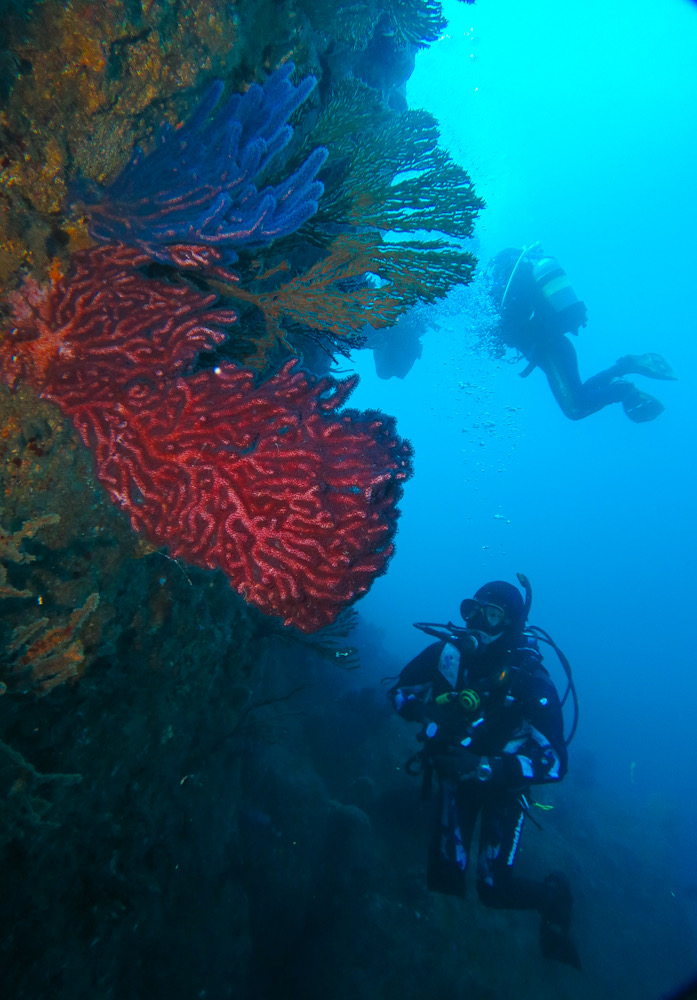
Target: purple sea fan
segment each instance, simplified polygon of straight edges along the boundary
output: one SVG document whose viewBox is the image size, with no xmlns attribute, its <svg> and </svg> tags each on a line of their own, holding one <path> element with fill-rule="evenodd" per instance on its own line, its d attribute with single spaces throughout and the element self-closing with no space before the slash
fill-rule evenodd
<svg viewBox="0 0 697 1000">
<path fill-rule="evenodd" d="M 293 131 L 287 119 L 303 103 L 316 84 L 315 77 L 307 76 L 297 87 L 289 80 L 295 66 L 288 62 L 273 73 L 262 86 L 254 83 L 244 95 L 234 94 L 216 111 L 223 89 L 222 81 L 214 82 L 186 124 L 179 128 L 163 124 L 149 153 L 136 146 L 128 165 L 110 185 L 100 190 L 91 204 L 86 204 L 91 237 L 102 242 L 120 242 L 139 248 L 154 260 L 182 267 L 193 267 L 228 278 L 237 277 L 226 268 L 237 260 L 236 247 L 261 245 L 293 232 L 315 213 L 324 186 L 315 178 L 328 153 L 324 147 L 316 148 L 294 174 L 281 183 L 258 190 L 256 183 L 274 157 L 288 144 Z"/>
</svg>

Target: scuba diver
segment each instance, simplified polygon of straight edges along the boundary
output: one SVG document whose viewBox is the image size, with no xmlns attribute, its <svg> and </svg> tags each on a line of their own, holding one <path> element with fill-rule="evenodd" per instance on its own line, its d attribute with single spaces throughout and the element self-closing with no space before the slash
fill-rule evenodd
<svg viewBox="0 0 697 1000">
<path fill-rule="evenodd" d="M 372 350 L 374 359 L 376 373 L 379 378 L 385 380 L 392 378 L 404 379 L 417 361 L 422 357 L 422 337 L 429 329 L 437 329 L 427 310 L 414 306 L 400 316 L 391 327 L 373 327 L 367 324 L 362 331 L 364 347 Z M 372 275 L 366 276 L 372 287 L 380 287 L 374 283 Z"/>
<path fill-rule="evenodd" d="M 490 298 L 500 318 L 494 337 L 500 343 L 496 355 L 502 357 L 507 347 L 517 350 L 529 363 L 520 376 L 526 378 L 537 366 L 544 372 L 560 409 L 571 420 L 582 419 L 613 403 L 621 403 L 627 417 L 635 422 L 645 422 L 657 418 L 664 410 L 663 403 L 626 380 L 625 376 L 635 374 L 663 380 L 675 380 L 677 376 L 662 356 L 656 353 L 623 356 L 611 367 L 582 382 L 580 378 L 575 347 L 565 334 L 577 335 L 580 327 L 587 323 L 586 305 L 574 294 L 566 274 L 555 259 L 545 256 L 536 244 L 527 249 L 508 248 L 499 252 L 489 263 L 486 270 Z"/>
<path fill-rule="evenodd" d="M 438 801 L 428 860 L 428 889 L 464 898 L 472 838 L 477 817 L 481 816 L 476 882 L 479 899 L 490 907 L 537 910 L 541 914 L 540 943 L 543 955 L 580 968 L 579 955 L 569 933 L 573 898 L 566 875 L 554 871 L 540 881 L 513 876 L 513 866 L 528 805 L 527 786 L 561 781 L 567 772 L 567 746 L 575 732 L 578 717 L 576 696 L 567 659 L 545 631 L 526 624 L 531 601 L 531 587 L 525 575 L 517 574 L 527 596 L 509 582 L 495 581 L 482 586 L 472 599 L 462 600 L 461 613 L 467 627 L 416 622 L 414 626 L 439 639 L 416 656 L 402 671 L 387 695 L 402 718 L 423 724 L 418 738 L 423 748 L 407 763 L 407 772 L 422 775 L 424 798 L 430 794 L 434 773 L 438 780 Z M 562 701 L 542 662 L 538 639 L 552 645 L 567 673 L 568 687 Z M 565 740 L 562 707 L 571 692 L 576 715 L 569 737 Z"/>
</svg>

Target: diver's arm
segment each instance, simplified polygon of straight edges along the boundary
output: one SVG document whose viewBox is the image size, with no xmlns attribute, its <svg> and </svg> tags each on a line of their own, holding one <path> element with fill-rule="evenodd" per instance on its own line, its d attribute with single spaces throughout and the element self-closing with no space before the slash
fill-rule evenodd
<svg viewBox="0 0 697 1000">
<path fill-rule="evenodd" d="M 526 691 L 517 695 L 523 710 L 523 720 L 518 729 L 501 748 L 501 752 L 483 757 L 458 748 L 458 765 L 460 769 L 460 780 L 476 779 L 509 789 L 523 788 L 528 785 L 556 782 L 565 777 L 567 766 L 567 753 L 563 735 L 563 722 L 560 703 L 555 687 L 544 671 L 535 676 L 529 677 Z"/>
<path fill-rule="evenodd" d="M 396 711 L 408 721 L 424 722 L 426 716 L 426 706 L 432 700 L 433 684 L 437 674 L 440 654 L 444 644 L 440 641 L 427 647 L 404 667 L 397 682 L 386 694 Z"/>
<path fill-rule="evenodd" d="M 517 740 L 508 745 L 499 755 L 487 756 L 469 755 L 470 761 L 459 760 L 460 780 L 468 780 L 475 779 L 508 789 L 522 789 L 529 785 L 544 784 L 561 780 L 566 772 L 565 753 L 561 756 L 543 737 L 541 741 L 536 738 L 539 734 L 527 737 L 523 742 Z"/>
<path fill-rule="evenodd" d="M 556 688 L 545 673 L 530 678 L 525 692 L 522 698 L 524 715 L 524 720 L 519 733 L 515 734 L 504 748 L 501 757 L 501 767 L 505 774 L 507 783 L 512 785 L 543 784 L 562 780 L 567 772 L 567 749 L 564 740 L 562 711 Z"/>
</svg>

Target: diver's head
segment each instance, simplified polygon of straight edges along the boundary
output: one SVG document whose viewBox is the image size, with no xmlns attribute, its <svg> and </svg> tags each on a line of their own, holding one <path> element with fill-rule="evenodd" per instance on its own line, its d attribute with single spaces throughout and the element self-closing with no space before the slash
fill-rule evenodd
<svg viewBox="0 0 697 1000">
<path fill-rule="evenodd" d="M 484 585 L 478 590 L 473 598 L 467 598 L 462 601 L 460 610 L 468 628 L 480 633 L 487 645 L 502 639 L 514 639 L 524 626 L 525 603 L 520 591 L 514 586 L 504 581 L 494 581 Z"/>
</svg>

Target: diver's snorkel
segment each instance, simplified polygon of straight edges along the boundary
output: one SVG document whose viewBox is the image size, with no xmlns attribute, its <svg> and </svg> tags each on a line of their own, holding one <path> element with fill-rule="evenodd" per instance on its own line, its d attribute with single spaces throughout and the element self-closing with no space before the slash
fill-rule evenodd
<svg viewBox="0 0 697 1000">
<path fill-rule="evenodd" d="M 532 600 L 532 590 L 530 582 L 526 575 L 522 573 L 517 573 L 516 575 L 519 582 L 523 588 L 525 593 L 525 599 L 523 619 L 523 625 L 526 624 L 529 616 Z"/>
</svg>

